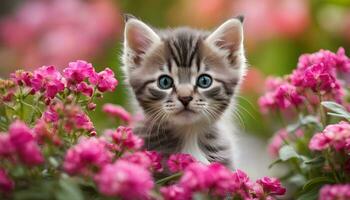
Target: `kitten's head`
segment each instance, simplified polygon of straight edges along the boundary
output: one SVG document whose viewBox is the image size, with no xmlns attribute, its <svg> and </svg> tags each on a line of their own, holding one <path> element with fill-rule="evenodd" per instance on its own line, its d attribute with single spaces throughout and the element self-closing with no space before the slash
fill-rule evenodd
<svg viewBox="0 0 350 200">
<path fill-rule="evenodd" d="M 187 28 L 179 28 L 170 30 L 158 31 L 154 30 L 138 19 L 131 17 L 127 17 L 125 26 L 123 62 L 127 80 L 146 116 L 152 120 L 159 122 L 163 120 L 176 124 L 188 124 L 207 121 L 212 122 L 220 118 L 231 103 L 236 90 L 242 78 L 246 68 L 243 45 L 243 32 L 242 25 L 243 17 L 233 18 L 228 20 L 211 33 Z"/>
</svg>

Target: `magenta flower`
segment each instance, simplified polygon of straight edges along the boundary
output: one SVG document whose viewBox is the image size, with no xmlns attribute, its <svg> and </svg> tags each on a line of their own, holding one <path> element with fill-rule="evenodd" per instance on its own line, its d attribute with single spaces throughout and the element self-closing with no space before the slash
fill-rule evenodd
<svg viewBox="0 0 350 200">
<path fill-rule="evenodd" d="M 94 126 L 90 119 L 88 115 L 83 112 L 77 112 L 73 117 L 73 123 L 75 127 L 75 128 L 80 129 L 86 130 L 88 131 L 92 131 L 94 128 Z"/>
<path fill-rule="evenodd" d="M 143 167 L 139 165 L 122 160 L 118 160 L 113 164 L 108 164 L 103 167 L 100 173 L 95 176 L 95 180 L 98 188 L 101 193 L 108 196 L 117 196 L 127 200 L 140 199 L 146 199 L 149 195 L 150 191 L 154 185 L 150 172 Z"/>
<path fill-rule="evenodd" d="M 11 143 L 10 139 L 10 135 L 6 133 L 1 133 L 0 131 L 0 157 L 7 158 L 11 158 L 12 155 L 15 150 L 15 148 L 13 144 Z"/>
<path fill-rule="evenodd" d="M 133 133 L 131 128 L 127 127 L 119 126 L 116 131 L 111 132 L 111 135 L 110 135 L 112 139 L 114 144 L 116 145 L 115 149 L 119 151 L 130 150 L 136 150 L 140 149 L 143 145 L 144 143 L 142 139 L 135 135 Z"/>
<path fill-rule="evenodd" d="M 96 73 L 92 76 L 89 77 L 89 82 L 97 86 L 98 90 L 101 92 L 110 91 L 114 91 L 115 87 L 118 85 L 118 81 L 116 80 L 114 76 L 114 72 L 111 69 L 107 68 L 105 70 L 98 73 Z"/>
<path fill-rule="evenodd" d="M 44 66 L 34 71 L 34 73 L 33 77 L 31 81 L 32 88 L 36 91 L 40 91 L 44 93 L 46 97 L 51 99 L 55 97 L 56 94 L 64 90 L 65 85 L 64 85 L 61 74 L 58 72 L 54 66 Z"/>
<path fill-rule="evenodd" d="M 80 140 L 78 144 L 70 148 L 67 152 L 65 156 L 63 167 L 65 171 L 71 175 L 80 174 L 87 176 L 91 175 L 95 171 L 91 171 L 97 168 L 97 170 L 101 169 L 105 165 L 112 161 L 112 153 L 108 149 L 105 141 L 94 137 L 86 139 L 86 138 Z"/>
<path fill-rule="evenodd" d="M 310 150 L 315 150 L 320 151 L 330 147 L 338 151 L 342 150 L 347 149 L 348 146 L 350 141 L 350 124 L 347 122 L 339 122 L 341 123 L 328 125 L 323 131 L 323 132 L 315 134 L 311 139 L 309 145 Z"/>
<path fill-rule="evenodd" d="M 283 187 L 282 186 L 279 180 L 275 178 L 265 177 L 264 177 L 260 179 L 256 181 L 256 182 L 262 186 L 265 193 L 269 195 L 284 195 L 286 191 L 287 190 Z"/>
<path fill-rule="evenodd" d="M 31 80 L 33 76 L 34 75 L 30 72 L 22 70 L 19 70 L 15 71 L 16 72 L 10 74 L 11 79 L 17 84 L 20 85 L 25 85 L 29 87 L 31 86 Z"/>
<path fill-rule="evenodd" d="M 80 92 L 85 95 L 91 97 L 93 94 L 93 87 L 89 85 L 85 82 L 80 82 L 82 83 L 77 84 L 76 89 L 77 92 Z"/>
<path fill-rule="evenodd" d="M 336 80 L 333 74 L 330 72 L 328 67 L 323 63 L 318 63 L 320 64 L 315 64 L 307 68 L 305 71 L 304 78 L 303 76 L 304 81 L 302 86 L 312 89 L 315 92 L 323 92 L 321 93 L 329 92 L 332 90 L 336 90 L 341 88 L 339 84 Z"/>
<path fill-rule="evenodd" d="M 289 133 L 285 130 L 287 129 L 279 129 L 274 135 L 270 141 L 269 145 L 268 146 L 268 152 L 273 156 L 277 156 L 280 148 L 285 144 L 285 141 L 294 141 L 294 138 L 296 137 L 290 137 L 290 135 L 293 135 L 297 137 L 301 137 L 305 134 L 304 133 L 302 129 L 298 129 L 293 133 Z"/>
<path fill-rule="evenodd" d="M 103 112 L 104 112 L 111 116 L 112 117 L 117 117 L 121 119 L 123 121 L 127 123 L 130 123 L 132 120 L 132 115 L 122 107 L 120 106 L 109 103 L 105 104 L 104 104 L 103 108 Z"/>
<path fill-rule="evenodd" d="M 210 180 L 211 182 L 210 186 L 209 186 L 214 195 L 222 197 L 224 197 L 235 192 L 235 187 L 237 183 L 235 181 L 233 177 L 233 173 L 228 169 L 222 165 L 218 163 L 213 163 L 208 166 L 208 170 L 207 174 L 211 176 Z"/>
<path fill-rule="evenodd" d="M 32 166 L 33 165 L 38 165 L 43 163 L 44 162 L 44 158 L 41 152 L 40 148 L 36 142 L 32 132 L 27 126 L 27 125 L 22 122 L 18 121 L 16 121 L 10 125 L 9 129 L 10 141 L 14 147 L 17 155 L 19 158 L 24 164 Z"/>
<path fill-rule="evenodd" d="M 350 199 L 350 184 L 346 184 L 342 185 L 340 184 L 336 184 L 338 185 L 326 185 L 322 187 L 319 193 L 319 200 L 333 200 L 337 199 L 341 200 Z"/>
<path fill-rule="evenodd" d="M 340 47 L 337 52 L 335 57 L 336 67 L 339 70 L 345 72 L 349 72 L 350 70 L 350 61 L 349 57 L 346 56 L 345 51 L 343 47 Z"/>
<path fill-rule="evenodd" d="M 14 189 L 15 184 L 13 180 L 9 177 L 4 169 L 0 168 L 0 191 L 4 192 L 5 193 L 9 192 Z"/>
<path fill-rule="evenodd" d="M 284 83 L 286 84 L 281 84 L 276 90 L 275 97 L 277 105 L 282 109 L 286 109 L 290 107 L 291 106 L 297 107 L 299 105 L 303 103 L 303 97 L 297 92 L 297 88 L 294 86 L 288 83 Z"/>
<path fill-rule="evenodd" d="M 58 122 L 59 118 L 59 115 L 56 110 L 56 105 L 50 105 L 47 109 L 43 114 L 43 119 L 47 122 Z"/>
<path fill-rule="evenodd" d="M 77 84 L 94 75 L 95 71 L 92 65 L 92 64 L 82 60 L 78 60 L 75 62 L 70 62 L 68 67 L 63 70 L 63 75 L 66 79 L 69 87 L 72 84 Z"/>
<path fill-rule="evenodd" d="M 157 172 L 161 172 L 163 171 L 162 160 L 162 155 L 159 153 L 155 151 L 145 151 L 145 153 L 149 158 L 150 159 L 152 164 L 151 165 L 151 170 Z"/>
<path fill-rule="evenodd" d="M 137 152 L 130 154 L 124 154 L 124 157 L 123 155 L 122 159 L 132 163 L 137 164 L 144 167 L 144 168 L 148 169 L 153 172 L 159 172 L 163 171 L 163 168 L 161 163 L 162 159 L 161 155 L 155 151 L 139 151 L 141 152 Z"/>
<path fill-rule="evenodd" d="M 212 174 L 208 174 L 208 168 L 204 164 L 198 163 L 194 162 L 196 163 L 192 163 L 185 169 L 184 173 L 179 182 L 179 184 L 187 189 L 192 192 L 203 191 L 207 189 L 211 183 L 210 179 Z"/>
<path fill-rule="evenodd" d="M 192 196 L 190 192 L 186 190 L 187 189 L 178 185 L 172 185 L 170 186 L 160 188 L 160 191 L 162 195 L 165 200 L 190 200 L 192 199 L 191 195 Z"/>
<path fill-rule="evenodd" d="M 177 172 L 185 170 L 188 165 L 195 162 L 195 160 L 191 155 L 187 154 L 177 153 L 178 154 L 174 154 L 170 155 L 170 156 L 167 162 L 168 167 L 170 171 L 174 173 Z"/>
</svg>

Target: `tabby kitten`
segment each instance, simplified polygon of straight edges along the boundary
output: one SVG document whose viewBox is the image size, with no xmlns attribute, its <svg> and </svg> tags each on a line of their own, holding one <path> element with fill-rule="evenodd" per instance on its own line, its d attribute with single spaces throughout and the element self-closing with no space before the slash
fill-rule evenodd
<svg viewBox="0 0 350 200">
<path fill-rule="evenodd" d="M 246 70 L 246 61 L 243 46 L 243 30 L 242 25 L 243 17 L 232 18 L 228 20 L 211 33 L 188 28 L 180 28 L 164 30 L 157 30 L 153 29 L 141 21 L 127 14 L 125 22 L 124 46 L 122 59 L 126 76 L 126 83 L 131 86 L 132 94 L 137 99 L 137 104 L 144 115 L 144 120 L 134 127 L 134 132 L 144 138 L 146 149 L 159 151 L 166 155 L 178 152 L 189 153 L 202 163 L 219 162 L 233 169 L 234 157 L 234 128 L 231 114 L 235 106 L 234 99 Z"/>
</svg>

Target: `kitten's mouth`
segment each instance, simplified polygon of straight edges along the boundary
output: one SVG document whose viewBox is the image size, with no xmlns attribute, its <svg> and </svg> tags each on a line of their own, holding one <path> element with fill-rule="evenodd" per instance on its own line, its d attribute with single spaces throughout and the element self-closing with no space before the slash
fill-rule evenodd
<svg viewBox="0 0 350 200">
<path fill-rule="evenodd" d="M 186 107 L 185 108 L 177 112 L 176 115 L 187 114 L 192 114 L 197 113 L 195 111 Z"/>
</svg>

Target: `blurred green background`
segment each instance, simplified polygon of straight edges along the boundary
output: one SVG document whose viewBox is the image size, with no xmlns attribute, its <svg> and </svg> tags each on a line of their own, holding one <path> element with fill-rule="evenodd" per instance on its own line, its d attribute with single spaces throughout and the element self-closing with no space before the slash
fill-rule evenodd
<svg viewBox="0 0 350 200">
<path fill-rule="evenodd" d="M 350 45 L 350 0 L 7 0 L 1 0 L 0 15 L 0 77 L 5 78 L 13 71 L 20 68 L 30 70 L 45 65 L 54 65 L 62 69 L 71 61 L 82 59 L 93 63 L 96 68 L 101 69 L 108 66 L 113 69 L 121 83 L 115 92 L 107 94 L 95 111 L 91 115 L 96 124 L 98 130 L 117 125 L 100 111 L 104 101 L 122 105 L 128 109 L 126 91 L 122 83 L 122 74 L 120 70 L 120 59 L 123 28 L 122 13 L 130 13 L 147 23 L 158 28 L 163 28 L 179 26 L 190 26 L 205 29 L 212 29 L 229 18 L 242 13 L 245 17 L 245 38 L 246 52 L 250 66 L 249 72 L 239 97 L 238 118 L 242 127 L 249 132 L 263 138 L 268 138 L 273 132 L 273 127 L 267 125 L 266 120 L 259 113 L 259 109 L 256 104 L 256 100 L 263 90 L 264 79 L 269 75 L 281 75 L 289 73 L 296 65 L 298 57 L 303 53 L 309 53 L 324 49 L 335 51 L 342 45 L 348 52 Z"/>
</svg>

